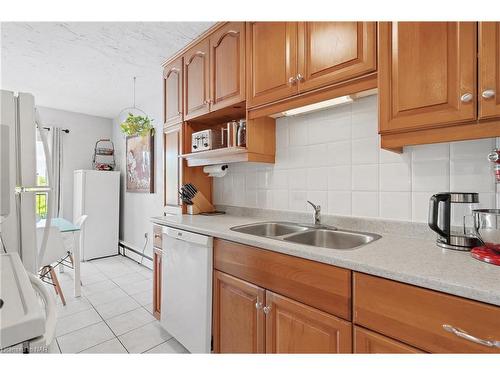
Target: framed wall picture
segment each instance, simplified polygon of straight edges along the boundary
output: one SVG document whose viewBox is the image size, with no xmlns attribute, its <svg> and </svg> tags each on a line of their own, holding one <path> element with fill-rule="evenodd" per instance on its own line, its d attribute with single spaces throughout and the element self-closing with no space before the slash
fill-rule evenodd
<svg viewBox="0 0 500 375">
<path fill-rule="evenodd" d="M 154 193 L 154 134 L 143 136 L 135 135 L 135 136 L 126 136 L 126 191 L 129 192 L 150 193 Z"/>
</svg>

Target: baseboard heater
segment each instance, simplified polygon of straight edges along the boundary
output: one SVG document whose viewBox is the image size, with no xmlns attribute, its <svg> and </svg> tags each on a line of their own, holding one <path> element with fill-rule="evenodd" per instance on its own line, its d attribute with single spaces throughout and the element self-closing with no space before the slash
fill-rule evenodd
<svg viewBox="0 0 500 375">
<path fill-rule="evenodd" d="M 153 260 L 151 257 L 131 247 L 124 242 L 123 241 L 119 241 L 119 251 L 123 256 L 127 256 L 125 251 L 129 251 L 134 253 L 152 262 Z"/>
</svg>

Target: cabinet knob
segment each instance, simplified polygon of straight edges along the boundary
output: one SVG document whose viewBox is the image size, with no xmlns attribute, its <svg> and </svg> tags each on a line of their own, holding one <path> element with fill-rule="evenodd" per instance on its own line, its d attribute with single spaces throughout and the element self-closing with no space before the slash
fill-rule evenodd
<svg viewBox="0 0 500 375">
<path fill-rule="evenodd" d="M 488 99 L 494 97 L 495 95 L 495 90 L 491 89 L 488 89 L 482 92 L 482 96 L 484 99 Z"/>
<path fill-rule="evenodd" d="M 269 306 L 265 306 L 263 309 L 263 311 L 266 315 L 271 311 L 271 307 Z"/>
<path fill-rule="evenodd" d="M 260 302 L 256 302 L 255 307 L 258 311 L 259 310 L 263 308 L 263 304 Z"/>
<path fill-rule="evenodd" d="M 289 85 L 291 86 L 295 84 L 297 80 L 295 77 L 290 77 L 288 80 Z"/>
<path fill-rule="evenodd" d="M 296 79 L 299 83 L 300 82 L 304 81 L 304 77 L 303 75 L 299 73 L 296 77 Z"/>
<path fill-rule="evenodd" d="M 473 98 L 473 94 L 471 93 L 464 93 L 460 98 L 461 102 L 466 103 L 470 102 Z"/>
</svg>

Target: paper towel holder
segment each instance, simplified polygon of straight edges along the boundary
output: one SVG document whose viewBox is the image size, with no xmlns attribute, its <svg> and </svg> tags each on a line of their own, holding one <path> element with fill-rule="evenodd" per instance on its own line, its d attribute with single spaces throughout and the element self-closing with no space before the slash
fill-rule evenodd
<svg viewBox="0 0 500 375">
<path fill-rule="evenodd" d="M 229 168 L 227 164 L 217 164 L 219 165 L 214 165 L 206 166 L 203 168 L 203 172 L 207 173 L 210 177 L 224 177 L 227 173 L 228 168 Z"/>
</svg>

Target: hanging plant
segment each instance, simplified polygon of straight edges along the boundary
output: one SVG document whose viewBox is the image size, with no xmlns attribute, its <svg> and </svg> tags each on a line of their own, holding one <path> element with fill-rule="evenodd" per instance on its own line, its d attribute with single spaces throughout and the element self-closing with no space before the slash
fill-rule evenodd
<svg viewBox="0 0 500 375">
<path fill-rule="evenodd" d="M 136 135 L 145 136 L 151 134 L 154 128 L 152 124 L 153 120 L 146 116 L 142 116 L 138 115 L 136 116 L 129 112 L 127 119 L 120 125 L 121 130 L 124 134 L 128 136 L 132 136 Z"/>
</svg>

